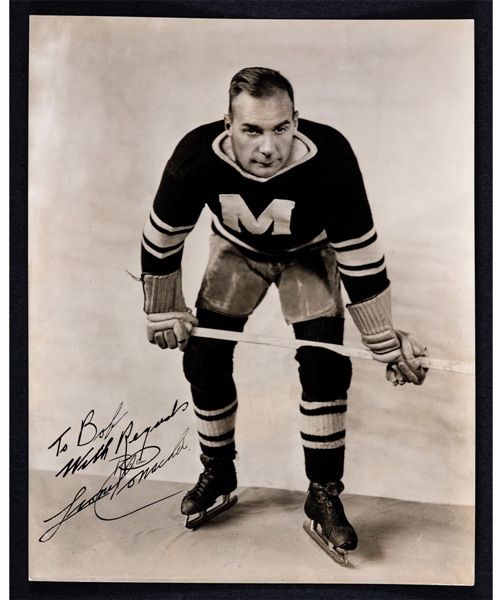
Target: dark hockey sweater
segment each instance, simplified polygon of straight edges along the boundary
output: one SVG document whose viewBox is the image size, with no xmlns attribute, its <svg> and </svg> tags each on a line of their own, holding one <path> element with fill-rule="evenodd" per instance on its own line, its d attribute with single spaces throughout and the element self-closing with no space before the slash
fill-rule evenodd
<svg viewBox="0 0 500 600">
<path fill-rule="evenodd" d="M 194 227 L 205 203 L 213 213 L 213 229 L 256 259 L 279 261 L 307 246 L 327 239 L 335 251 L 342 281 L 352 302 L 358 302 L 380 293 L 388 284 L 384 258 L 375 230 L 362 178 L 355 155 L 346 139 L 334 128 L 301 119 L 294 139 L 295 161 L 266 180 L 244 172 L 228 154 L 223 121 L 204 125 L 192 131 L 181 140 L 166 166 L 142 240 L 142 270 L 147 273 L 168 274 L 180 269 L 184 240 Z"/>
</svg>

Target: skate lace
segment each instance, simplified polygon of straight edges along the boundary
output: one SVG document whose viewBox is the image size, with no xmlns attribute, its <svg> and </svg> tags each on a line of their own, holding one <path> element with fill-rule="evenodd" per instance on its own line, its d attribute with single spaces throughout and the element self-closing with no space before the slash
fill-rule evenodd
<svg viewBox="0 0 500 600">
<path fill-rule="evenodd" d="M 325 502 L 326 506 L 330 508 L 334 508 L 338 511 L 343 515 L 344 513 L 342 505 L 338 496 L 333 496 L 328 493 L 324 488 L 320 487 L 318 491 L 318 496 L 320 496 L 322 502 Z"/>
<path fill-rule="evenodd" d="M 203 497 L 207 488 L 210 486 L 210 482 L 214 479 L 215 476 L 212 470 L 208 469 L 200 474 L 198 481 L 195 486 L 192 490 L 190 496 Z"/>
</svg>

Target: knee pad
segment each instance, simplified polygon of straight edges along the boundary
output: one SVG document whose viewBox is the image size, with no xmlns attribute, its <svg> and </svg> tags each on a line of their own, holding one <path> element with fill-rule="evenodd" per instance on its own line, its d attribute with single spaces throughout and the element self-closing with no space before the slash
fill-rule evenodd
<svg viewBox="0 0 500 600">
<path fill-rule="evenodd" d="M 233 355 L 235 343 L 221 340 L 214 340 L 202 338 L 192 338 L 189 343 L 189 347 L 184 354 L 183 359 L 183 363 L 184 373 L 189 383 L 194 387 L 201 390 L 210 390 L 227 386 L 229 382 L 232 382 L 233 362 Z"/>
<path fill-rule="evenodd" d="M 233 366 L 233 356 L 236 342 L 206 338 L 191 337 L 189 341 L 189 345 L 183 357 L 183 363 L 184 373 L 189 383 L 197 390 L 218 393 L 225 396 L 235 395 L 234 383 L 232 378 Z M 237 319 L 218 314 L 208 310 L 199 309 L 197 315 L 200 327 L 219 329 L 225 329 L 233 331 L 242 331 L 247 319 Z"/>
<path fill-rule="evenodd" d="M 322 401 L 326 400 L 347 398 L 347 391 L 350 385 L 352 376 L 352 365 L 350 359 L 327 349 L 307 346 L 302 346 L 297 352 L 295 357 L 299 364 L 299 376 L 306 399 Z"/>
</svg>

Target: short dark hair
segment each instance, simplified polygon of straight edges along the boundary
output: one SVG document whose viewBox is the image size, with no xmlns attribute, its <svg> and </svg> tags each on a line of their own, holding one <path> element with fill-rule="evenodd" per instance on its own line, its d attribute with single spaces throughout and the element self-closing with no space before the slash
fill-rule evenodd
<svg viewBox="0 0 500 600">
<path fill-rule="evenodd" d="M 240 93 L 245 91 L 253 97 L 258 98 L 264 98 L 272 96 L 279 90 L 287 93 L 292 101 L 293 111 L 294 109 L 294 94 L 293 89 L 289 81 L 282 75 L 278 71 L 267 68 L 259 67 L 249 67 L 241 70 L 233 76 L 230 84 L 229 93 L 229 116 L 232 116 L 232 102 Z"/>
</svg>

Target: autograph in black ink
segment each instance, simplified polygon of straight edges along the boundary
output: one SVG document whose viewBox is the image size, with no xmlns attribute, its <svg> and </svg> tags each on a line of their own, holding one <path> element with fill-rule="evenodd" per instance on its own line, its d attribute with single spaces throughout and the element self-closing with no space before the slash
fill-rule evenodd
<svg viewBox="0 0 500 600">
<path fill-rule="evenodd" d="M 98 439 L 108 440 L 94 452 L 95 446 L 91 447 L 86 453 L 70 460 L 56 475 L 65 477 L 69 474 L 74 474 L 85 469 L 100 460 L 106 460 L 114 439 L 113 437 L 108 437 L 116 426 L 128 413 L 126 412 L 116 421 L 124 403 L 120 403 L 109 425 L 100 431 L 93 421 L 94 415 L 94 410 L 90 411 L 82 422 L 78 434 L 77 447 L 86 446 Z M 152 426 L 148 426 L 141 432 L 134 432 L 134 422 L 130 421 L 126 428 L 120 434 L 115 450 L 116 455 L 121 447 L 125 445 L 125 454 L 128 454 L 128 445 L 142 439 L 142 451 L 146 446 L 147 438 L 151 432 L 170 420 L 180 411 L 185 411 L 188 405 L 187 401 L 179 405 L 177 399 L 170 414 L 160 419 Z M 56 446 L 56 456 L 67 451 L 67 444 L 62 445 L 62 437 L 72 428 L 70 427 L 53 442 L 49 448 Z"/>
<path fill-rule="evenodd" d="M 188 427 L 182 434 L 168 457 L 155 461 L 162 449 L 157 445 L 146 445 L 148 436 L 152 431 L 175 416 L 180 410 L 185 411 L 189 403 L 178 404 L 177 399 L 169 416 L 161 418 L 154 426 L 149 426 L 139 433 L 134 433 L 134 424 L 132 420 L 120 434 L 115 450 L 115 455 L 122 447 L 123 453 L 108 460 L 116 463 L 113 471 L 105 481 L 96 494 L 86 498 L 87 486 L 80 488 L 71 502 L 60 511 L 44 521 L 46 523 L 60 517 L 39 539 L 40 542 L 48 542 L 64 523 L 92 505 L 95 516 L 104 521 L 118 520 L 179 494 L 179 491 L 149 503 L 119 516 L 109 518 L 98 513 L 97 503 L 105 498 L 111 501 L 122 492 L 132 488 L 163 467 L 187 448 L 185 439 L 189 431 Z M 79 432 L 77 446 L 88 445 L 98 438 L 106 439 L 118 423 L 125 417 L 126 413 L 116 420 L 123 406 L 121 402 L 109 425 L 100 431 L 93 422 L 94 410 L 90 411 L 83 421 Z M 56 474 L 56 478 L 62 473 L 63 478 L 86 468 L 99 460 L 106 460 L 114 438 L 110 437 L 95 453 L 92 446 L 85 455 L 73 458 Z M 49 448 L 56 446 L 56 456 L 68 450 L 67 443 L 62 444 L 62 438 L 72 428 L 70 427 L 53 442 Z M 142 442 L 139 448 L 133 452 L 129 452 L 129 447 L 139 440 Z M 91 426 L 90 434 L 84 431 Z M 117 476 L 117 481 L 110 483 Z"/>
</svg>

